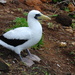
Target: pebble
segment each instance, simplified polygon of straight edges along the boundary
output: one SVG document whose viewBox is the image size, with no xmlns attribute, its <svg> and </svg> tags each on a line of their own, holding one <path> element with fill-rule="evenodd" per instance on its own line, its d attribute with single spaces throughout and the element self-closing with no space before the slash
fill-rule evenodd
<svg viewBox="0 0 75 75">
<path fill-rule="evenodd" d="M 58 67 L 62 67 L 58 64 L 57 65 Z"/>
<path fill-rule="evenodd" d="M 67 45 L 67 43 L 65 42 L 60 42 L 59 45 L 61 47 L 66 47 Z"/>
</svg>

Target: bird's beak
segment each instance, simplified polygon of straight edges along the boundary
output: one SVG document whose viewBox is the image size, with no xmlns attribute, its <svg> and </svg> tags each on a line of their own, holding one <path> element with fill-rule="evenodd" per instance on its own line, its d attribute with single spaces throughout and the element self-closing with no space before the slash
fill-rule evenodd
<svg viewBox="0 0 75 75">
<path fill-rule="evenodd" d="M 42 15 L 38 17 L 39 21 L 40 19 L 45 20 L 50 20 L 52 19 L 47 16 L 42 14 L 40 14 Z"/>
</svg>

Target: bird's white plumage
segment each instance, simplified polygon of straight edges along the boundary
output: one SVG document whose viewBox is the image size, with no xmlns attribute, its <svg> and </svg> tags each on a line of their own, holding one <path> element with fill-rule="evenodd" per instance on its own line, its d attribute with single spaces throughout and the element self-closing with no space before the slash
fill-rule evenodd
<svg viewBox="0 0 75 75">
<path fill-rule="evenodd" d="M 31 38 L 31 32 L 29 28 L 27 27 L 21 27 L 14 29 L 7 32 L 8 33 L 3 34 L 4 36 L 5 37 L 9 39 L 21 39 L 19 40 L 25 39 L 23 40 L 27 39 L 26 40 Z"/>
<path fill-rule="evenodd" d="M 40 40 L 42 36 L 42 27 L 38 20 L 39 19 L 43 19 L 41 18 L 46 19 L 44 18 L 49 19 L 50 19 L 50 18 L 44 15 L 38 11 L 37 10 L 33 10 L 29 12 L 28 15 L 27 19 L 28 25 L 30 27 L 20 27 L 9 31 L 5 33 L 1 36 L 0 37 L 0 45 L 1 45 L 17 53 L 20 57 L 23 62 L 25 62 L 26 65 L 30 66 L 34 64 L 33 60 L 34 61 L 40 62 L 38 61 L 42 60 L 37 56 L 33 54 L 31 54 L 29 50 L 26 48 L 28 48 L 38 43 Z M 22 58 L 20 52 L 21 54 L 22 49 L 23 50 L 26 49 L 28 53 L 28 57 L 27 55 L 25 59 Z"/>
<path fill-rule="evenodd" d="M 28 15 L 27 19 L 28 23 L 28 26 L 30 27 L 20 27 L 13 30 L 11 30 L 7 32 L 4 34 L 3 35 L 5 38 L 10 39 L 17 39 L 22 40 L 23 39 L 27 40 L 28 38 L 28 41 L 22 44 L 15 47 L 11 45 L 10 45 L 5 42 L 1 40 L 0 41 L 0 45 L 1 45 L 16 52 L 18 54 L 20 54 L 21 51 L 30 47 L 38 43 L 40 40 L 42 36 L 42 29 L 41 25 L 38 20 L 34 18 L 36 14 L 42 14 L 40 12 L 36 10 L 33 10 L 29 12 Z"/>
</svg>

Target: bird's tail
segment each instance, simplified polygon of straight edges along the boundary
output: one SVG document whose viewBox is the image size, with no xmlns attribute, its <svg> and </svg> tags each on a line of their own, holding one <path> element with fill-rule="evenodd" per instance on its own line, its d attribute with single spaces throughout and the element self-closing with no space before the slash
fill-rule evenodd
<svg viewBox="0 0 75 75">
<path fill-rule="evenodd" d="M 0 36 L 0 45 L 8 49 L 11 49 L 13 52 L 14 48 L 14 47 L 10 45 L 5 42 L 3 41 L 5 41 L 3 37 L 3 36 L 4 35 Z"/>
<path fill-rule="evenodd" d="M 0 37 L 0 45 L 5 46 L 6 43 L 4 42 L 4 38 L 2 34 Z"/>
<path fill-rule="evenodd" d="M 3 40 L 3 35 L 1 35 L 0 38 L 0 45 L 4 47 L 8 48 L 8 46 Z"/>
</svg>

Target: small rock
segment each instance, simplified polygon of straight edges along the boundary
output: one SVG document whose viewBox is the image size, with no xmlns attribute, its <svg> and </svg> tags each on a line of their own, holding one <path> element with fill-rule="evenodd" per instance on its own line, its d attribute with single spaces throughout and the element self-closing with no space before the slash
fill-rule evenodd
<svg viewBox="0 0 75 75">
<path fill-rule="evenodd" d="M 10 13 L 10 11 L 5 11 L 8 13 Z"/>
<path fill-rule="evenodd" d="M 60 13 L 62 14 L 59 14 L 56 18 L 56 22 L 60 23 L 62 26 L 66 26 L 67 27 L 71 26 L 72 22 L 72 20 L 68 15 L 64 14 Z"/>
<path fill-rule="evenodd" d="M 57 64 L 58 67 L 61 67 L 59 66 L 61 65 Z"/>
<path fill-rule="evenodd" d="M 66 32 L 73 33 L 73 31 L 72 27 L 69 27 L 64 30 L 68 31 Z"/>
<path fill-rule="evenodd" d="M 15 61 L 11 61 L 14 63 L 15 63 Z"/>
<path fill-rule="evenodd" d="M 75 42 L 70 43 L 75 46 Z"/>
<path fill-rule="evenodd" d="M 68 7 L 71 12 L 75 11 L 75 7 L 73 3 L 70 2 L 68 5 Z"/>
<path fill-rule="evenodd" d="M 59 45 L 61 47 L 66 47 L 67 45 L 67 43 L 65 42 L 60 42 Z"/>
<path fill-rule="evenodd" d="M 26 4 L 30 6 L 41 5 L 43 3 L 39 0 L 26 0 Z"/>
<path fill-rule="evenodd" d="M 11 14 L 13 14 L 15 13 L 11 11 Z"/>
</svg>

